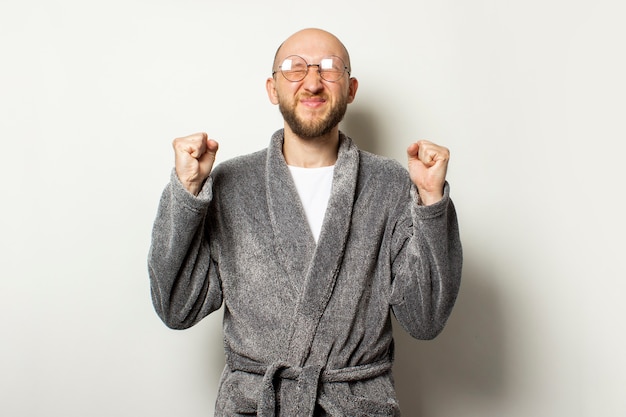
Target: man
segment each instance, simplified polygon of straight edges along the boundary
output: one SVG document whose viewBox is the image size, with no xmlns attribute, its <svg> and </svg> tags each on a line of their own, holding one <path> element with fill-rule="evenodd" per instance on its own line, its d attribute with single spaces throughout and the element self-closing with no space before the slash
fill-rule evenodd
<svg viewBox="0 0 626 417">
<path fill-rule="evenodd" d="M 285 127 L 274 134 L 267 149 L 213 166 L 219 145 L 203 132 L 174 140 L 175 169 L 161 200 L 154 228 L 149 263 L 153 303 L 160 317 L 170 328 L 188 328 L 224 304 L 223 330 L 227 364 L 221 378 L 216 407 L 216 416 L 393 416 L 399 414 L 391 373 L 393 346 L 390 312 L 411 335 L 420 339 L 433 339 L 442 329 L 452 309 L 459 288 L 462 258 L 456 217 L 445 179 L 449 150 L 424 140 L 408 146 L 408 171 L 394 161 L 359 150 L 337 127 L 357 91 L 358 81 L 350 76 L 350 58 L 344 45 L 332 34 L 318 29 L 305 29 L 289 37 L 276 52 L 272 77 L 265 82 L 269 98 L 283 113 Z"/>
</svg>

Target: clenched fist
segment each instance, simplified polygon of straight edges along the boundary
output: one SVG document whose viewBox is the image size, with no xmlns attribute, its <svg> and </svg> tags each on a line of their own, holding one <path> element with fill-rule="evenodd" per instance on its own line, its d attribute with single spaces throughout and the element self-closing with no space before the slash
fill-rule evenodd
<svg viewBox="0 0 626 417">
<path fill-rule="evenodd" d="M 423 140 L 412 144 L 407 148 L 409 175 L 410 174 L 411 179 L 418 189 L 419 194 L 423 204 L 426 205 L 434 204 L 443 198 L 443 191 L 450 154 L 448 149 L 428 141 Z"/>
<path fill-rule="evenodd" d="M 177 176 L 183 185 L 191 194 L 196 195 L 198 194 L 204 182 L 208 177 L 212 169 L 218 148 L 218 144 L 215 140 L 209 139 L 207 134 L 203 132 L 175 139 L 173 142 L 173 146 L 175 154 L 175 168 Z"/>
</svg>

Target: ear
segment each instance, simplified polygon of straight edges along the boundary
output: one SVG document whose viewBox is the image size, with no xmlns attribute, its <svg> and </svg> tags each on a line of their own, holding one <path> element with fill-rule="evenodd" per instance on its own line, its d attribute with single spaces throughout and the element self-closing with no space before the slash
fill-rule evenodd
<svg viewBox="0 0 626 417">
<path fill-rule="evenodd" d="M 358 87 L 358 80 L 355 78 L 351 78 L 349 79 L 348 92 L 348 103 L 352 103 L 354 101 Z"/>
<path fill-rule="evenodd" d="M 276 105 L 279 103 L 276 88 L 276 80 L 272 77 L 271 77 L 266 80 L 266 88 L 268 96 L 269 99 L 272 104 Z"/>
</svg>

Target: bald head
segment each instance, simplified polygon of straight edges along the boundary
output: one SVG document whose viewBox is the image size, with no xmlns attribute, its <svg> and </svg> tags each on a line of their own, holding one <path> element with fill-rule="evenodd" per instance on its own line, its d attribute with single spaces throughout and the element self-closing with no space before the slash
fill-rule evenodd
<svg viewBox="0 0 626 417">
<path fill-rule="evenodd" d="M 329 32 L 320 29 L 312 28 L 306 28 L 295 33 L 285 40 L 279 47 L 274 57 L 273 69 L 275 69 L 278 63 L 288 56 L 293 55 L 298 55 L 302 56 L 306 59 L 313 59 L 331 55 L 338 56 L 343 59 L 347 66 L 351 69 L 349 54 L 347 49 L 339 39 Z"/>
</svg>

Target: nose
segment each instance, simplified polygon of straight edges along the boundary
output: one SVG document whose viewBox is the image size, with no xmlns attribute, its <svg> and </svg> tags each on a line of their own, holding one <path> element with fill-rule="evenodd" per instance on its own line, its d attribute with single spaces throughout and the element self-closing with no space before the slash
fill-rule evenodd
<svg viewBox="0 0 626 417">
<path fill-rule="evenodd" d="M 314 93 L 319 91 L 324 88 L 321 76 L 319 72 L 319 64 L 309 64 L 307 73 L 303 81 L 303 85 L 306 90 Z"/>
</svg>

